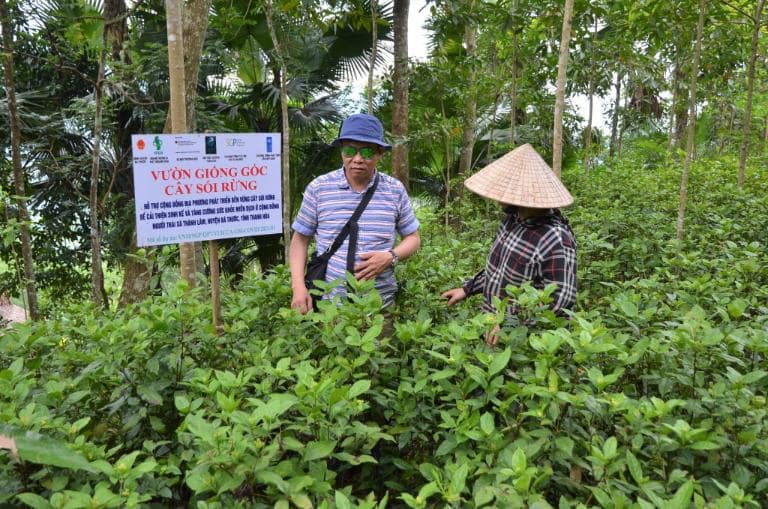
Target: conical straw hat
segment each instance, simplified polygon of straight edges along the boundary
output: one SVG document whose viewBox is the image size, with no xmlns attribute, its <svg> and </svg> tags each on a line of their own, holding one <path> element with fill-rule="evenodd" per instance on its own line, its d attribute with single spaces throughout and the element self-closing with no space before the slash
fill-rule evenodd
<svg viewBox="0 0 768 509">
<path fill-rule="evenodd" d="M 529 143 L 513 150 L 485 167 L 465 180 L 464 184 L 470 190 L 478 195 L 508 204 L 531 208 L 558 208 L 567 206 L 573 203 L 573 198 L 548 165 Z"/>
</svg>

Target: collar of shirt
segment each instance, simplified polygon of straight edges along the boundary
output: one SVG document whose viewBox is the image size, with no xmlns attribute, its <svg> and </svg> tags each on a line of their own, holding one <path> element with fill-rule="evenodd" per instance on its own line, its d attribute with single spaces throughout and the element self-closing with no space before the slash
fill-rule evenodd
<svg viewBox="0 0 768 509">
<path fill-rule="evenodd" d="M 343 166 L 337 171 L 337 175 L 335 175 L 339 189 L 351 189 L 351 186 L 346 176 Z M 376 176 L 378 170 L 374 170 L 374 172 L 364 190 L 360 191 L 360 195 L 361 194 L 368 190 L 372 186 Z"/>
<path fill-rule="evenodd" d="M 525 218 L 520 218 L 517 213 L 518 208 L 514 206 L 509 206 L 504 209 L 507 215 L 507 216 L 504 222 L 511 227 L 511 226 L 518 225 L 529 228 L 539 227 L 540 225 L 550 223 L 558 218 L 558 215 L 555 209 L 548 209 L 546 214 Z"/>
</svg>

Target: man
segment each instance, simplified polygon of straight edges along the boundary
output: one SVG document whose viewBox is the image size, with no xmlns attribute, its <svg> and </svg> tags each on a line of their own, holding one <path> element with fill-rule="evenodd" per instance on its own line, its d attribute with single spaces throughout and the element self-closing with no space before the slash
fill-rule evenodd
<svg viewBox="0 0 768 509">
<path fill-rule="evenodd" d="M 420 246 L 419 224 L 404 186 L 395 178 L 377 172 L 376 167 L 384 152 L 392 147 L 384 141 L 384 127 L 376 117 L 365 114 L 354 114 L 343 122 L 338 138 L 331 143 L 340 149 L 343 167 L 314 179 L 305 190 L 302 205 L 292 226 L 294 231 L 289 250 L 289 260 L 293 294 L 291 306 L 305 315 L 312 307 L 312 299 L 308 292 L 304 279 L 308 248 L 311 238 L 315 236 L 317 253 L 325 253 L 354 212 L 368 188 L 373 185 L 378 174 L 377 187 L 358 222 L 357 246 L 355 252 L 354 276 L 359 280 L 375 279 L 375 287 L 380 293 L 385 307 L 393 303 L 397 288 L 393 270 L 395 264 L 411 256 Z M 350 236 L 344 242 L 329 260 L 325 281 L 344 280 Z M 344 285 L 340 284 L 325 299 L 346 293 Z M 395 245 L 396 233 L 402 237 L 400 243 Z"/>
<path fill-rule="evenodd" d="M 576 243 L 572 230 L 557 208 L 572 204 L 573 198 L 546 163 L 530 145 L 525 144 L 482 169 L 465 181 L 465 186 L 478 195 L 501 202 L 505 207 L 506 216 L 496 234 L 485 268 L 460 286 L 442 293 L 449 307 L 471 295 L 483 294 L 482 310 L 494 313 L 493 298 L 506 298 L 505 288 L 509 285 L 518 286 L 529 280 L 535 288 L 542 289 L 550 283 L 557 284 L 550 307 L 559 314 L 575 305 L 576 291 Z M 498 341 L 497 326 L 486 337 L 486 342 L 492 346 Z M 507 310 L 514 313 L 514 305 Z"/>
</svg>

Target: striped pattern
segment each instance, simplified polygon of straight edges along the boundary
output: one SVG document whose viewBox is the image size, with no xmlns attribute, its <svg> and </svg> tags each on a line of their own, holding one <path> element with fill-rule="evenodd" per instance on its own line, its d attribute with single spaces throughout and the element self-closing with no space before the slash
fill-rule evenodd
<svg viewBox="0 0 768 509">
<path fill-rule="evenodd" d="M 314 179 L 305 189 L 302 205 L 292 226 L 293 230 L 308 237 L 315 236 L 317 253 L 324 253 L 331 245 L 360 202 L 365 191 L 358 192 L 351 188 L 342 168 Z M 380 173 L 379 183 L 376 191 L 358 221 L 359 229 L 356 263 L 360 261 L 359 255 L 366 252 L 390 250 L 395 245 L 396 235 L 406 236 L 418 230 L 419 223 L 414 214 L 410 200 L 403 185 L 391 176 Z M 326 282 L 345 277 L 348 237 L 329 261 Z M 377 277 L 375 285 L 386 305 L 392 303 L 397 287 L 393 271 L 388 269 Z M 344 294 L 344 286 L 339 284 L 328 297 Z"/>
<path fill-rule="evenodd" d="M 485 268 L 469 280 L 464 283 L 463 287 L 468 296 L 482 292 L 484 298 L 483 311 L 494 312 L 493 297 L 506 298 L 505 289 L 507 285 L 519 286 L 526 281 L 530 281 L 535 288 L 542 289 L 550 283 L 556 283 L 558 287 L 552 295 L 553 299 L 550 305 L 555 312 L 571 308 L 575 304 L 577 288 L 576 273 L 576 244 L 571 228 L 557 210 L 546 216 L 519 220 L 516 207 L 507 207 L 507 216 L 500 227 L 492 246 Z M 514 305 L 509 311 L 514 313 Z"/>
</svg>

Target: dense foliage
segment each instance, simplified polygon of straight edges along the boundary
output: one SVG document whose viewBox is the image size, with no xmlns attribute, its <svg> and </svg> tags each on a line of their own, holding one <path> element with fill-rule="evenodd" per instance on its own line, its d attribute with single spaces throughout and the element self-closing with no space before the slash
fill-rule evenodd
<svg viewBox="0 0 768 509">
<path fill-rule="evenodd" d="M 765 161 L 750 168 L 750 183 L 743 191 L 736 188 L 736 161 L 728 157 L 701 159 L 692 169 L 685 240 L 674 240 L 679 166 L 657 143 L 645 141 L 626 148 L 622 160 L 586 174 L 566 173 L 565 180 L 578 202 L 567 212 L 579 242 L 579 305 L 570 320 L 558 319 L 540 305 L 548 295 L 525 287 L 517 292 L 524 320 L 505 324 L 497 350 L 483 345 L 482 333 L 502 318 L 478 314 L 475 300 L 448 311 L 438 295 L 480 268 L 500 215 L 494 206 L 467 198 L 456 212 L 458 225 L 447 227 L 428 205 L 418 211 L 424 225 L 422 251 L 397 269 L 402 286 L 393 337 L 381 337 L 380 298 L 363 283 L 354 298 L 340 307 L 324 302 L 321 312 L 302 317 L 288 308 L 290 289 L 284 266 L 264 278 L 247 279 L 224 296 L 225 333 L 214 335 L 205 299 L 178 286 L 141 305 L 105 315 L 79 305 L 53 320 L 15 327 L 0 338 L 0 434 L 16 437 L 21 461 L 1 452 L 0 504 L 48 508 L 159 506 L 226 507 L 638 507 L 759 507 L 768 497 L 768 367 L 768 280 L 765 232 L 768 228 L 768 177 Z"/>
</svg>

